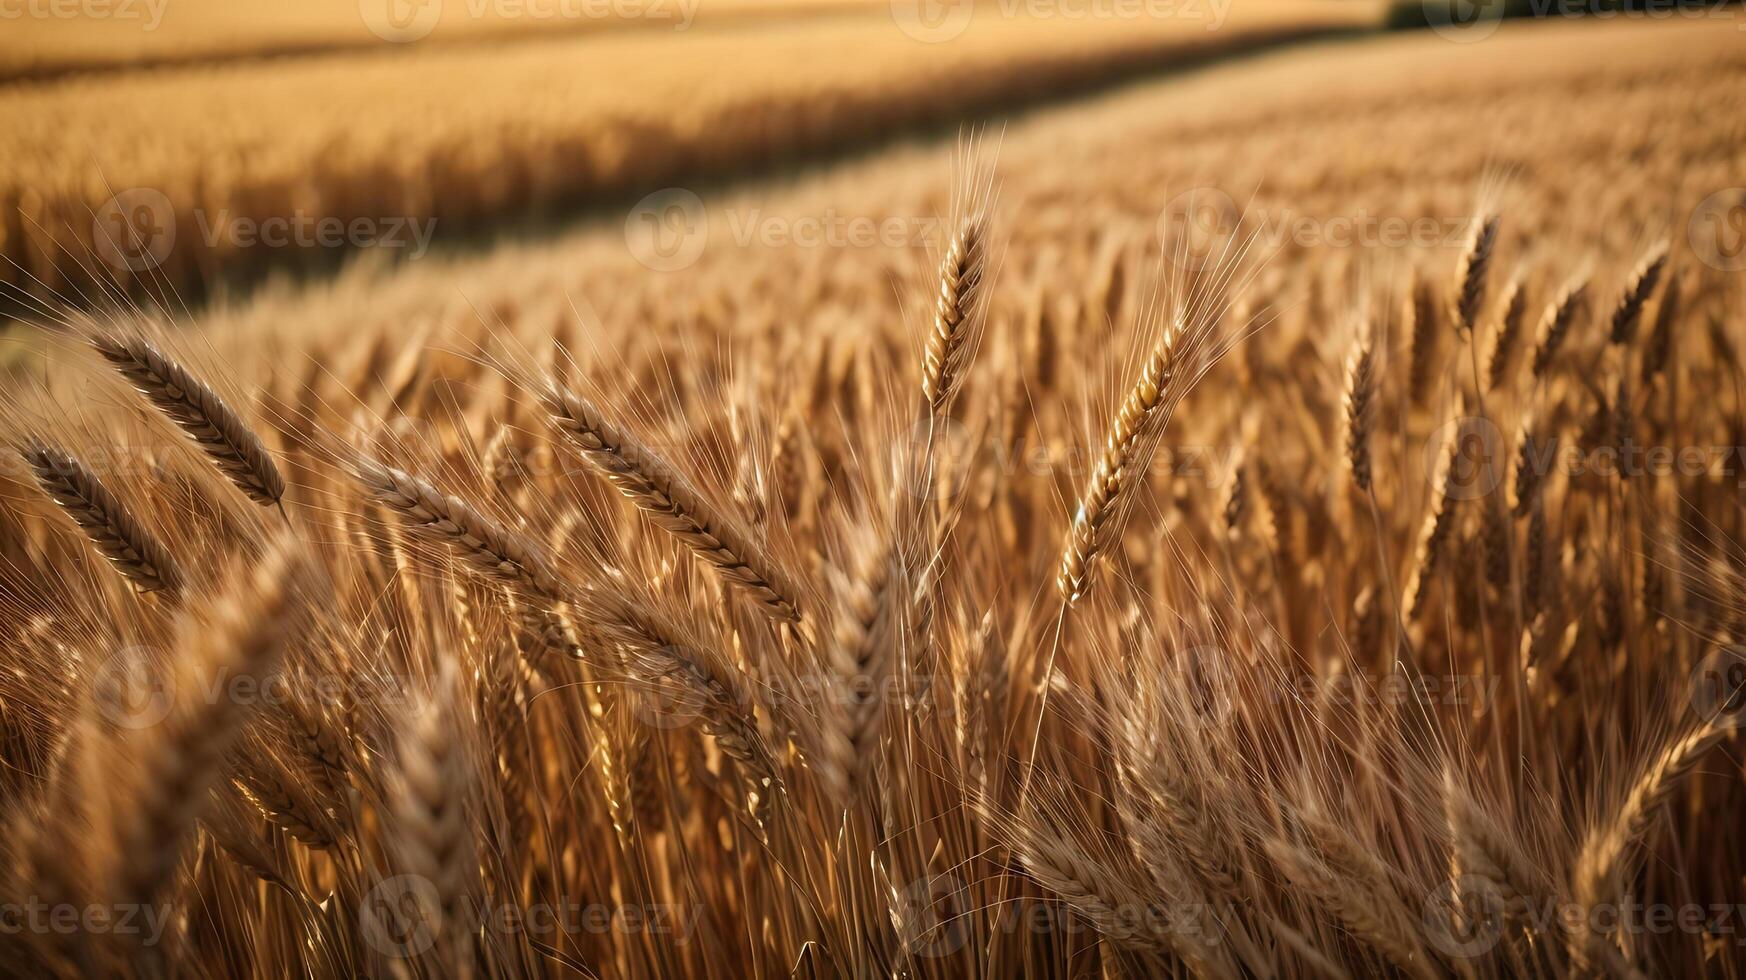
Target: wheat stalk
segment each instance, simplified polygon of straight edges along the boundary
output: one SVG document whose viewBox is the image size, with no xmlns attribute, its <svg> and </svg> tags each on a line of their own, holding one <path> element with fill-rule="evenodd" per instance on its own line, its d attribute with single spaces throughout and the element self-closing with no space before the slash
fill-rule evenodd
<svg viewBox="0 0 1746 980">
<path fill-rule="evenodd" d="M 1376 384 L 1375 352 L 1367 328 L 1361 330 L 1349 360 L 1344 395 L 1347 458 L 1354 484 L 1360 493 L 1368 494 L 1372 488 L 1372 464 L 1370 446 L 1370 434 L 1374 423 Z"/>
<path fill-rule="evenodd" d="M 468 565 L 488 577 L 522 589 L 542 598 L 557 598 L 564 590 L 556 570 L 536 542 L 497 523 L 458 497 L 444 492 L 429 482 L 360 454 L 351 463 L 354 476 L 376 501 L 388 508 L 419 538 L 449 548 Z"/>
<path fill-rule="evenodd" d="M 141 337 L 97 332 L 89 340 L 95 350 L 115 367 L 151 403 L 189 436 L 240 491 L 260 505 L 278 505 L 285 494 L 285 483 L 271 455 L 258 435 L 208 386 L 173 359 Z"/>
<path fill-rule="evenodd" d="M 182 590 L 187 579 L 169 550 L 88 467 L 70 453 L 33 438 L 20 453 L 30 467 L 40 489 L 63 509 L 83 531 L 95 549 L 142 592 L 164 592 L 174 597 Z"/>
<path fill-rule="evenodd" d="M 1585 303 L 1587 288 L 1586 281 L 1577 280 L 1565 285 L 1548 307 L 1541 320 L 1532 362 L 1532 374 L 1537 381 L 1544 380 L 1576 317 Z"/>
<path fill-rule="evenodd" d="M 1457 265 L 1456 278 L 1456 299 L 1454 307 L 1457 327 L 1470 334 L 1474 333 L 1479 312 L 1484 300 L 1487 276 L 1498 232 L 1499 220 L 1494 214 L 1476 220 L 1467 245 Z"/>
<path fill-rule="evenodd" d="M 542 394 L 551 419 L 581 456 L 660 526 L 718 571 L 729 583 L 746 592 L 772 619 L 799 623 L 801 616 L 797 589 L 766 550 L 755 545 L 750 532 L 710 502 L 691 482 L 624 428 L 613 423 L 589 400 L 551 384 Z"/>
<path fill-rule="evenodd" d="M 1193 356 L 1204 336 L 1203 332 L 1173 318 L 1143 363 L 1137 379 L 1126 394 L 1105 437 L 1103 449 L 1080 496 L 1059 561 L 1056 589 L 1068 606 L 1079 602 L 1090 590 L 1096 562 L 1119 530 L 1120 519 L 1132 482 L 1140 479 L 1173 409 L 1194 374 Z"/>
<path fill-rule="evenodd" d="M 1640 322 L 1643 309 L 1656 288 L 1669 257 L 1667 243 L 1659 243 L 1642 259 L 1634 270 L 1613 311 L 1609 339 L 1614 345 L 1627 346 L 1634 340 Z"/>
<path fill-rule="evenodd" d="M 932 324 L 924 350 L 921 388 L 930 414 L 937 417 L 943 414 L 961 380 L 962 362 L 971 341 L 981 303 L 985 256 L 985 233 L 981 215 L 973 214 L 963 218 L 948 245 L 939 270 L 939 287 Z"/>
</svg>

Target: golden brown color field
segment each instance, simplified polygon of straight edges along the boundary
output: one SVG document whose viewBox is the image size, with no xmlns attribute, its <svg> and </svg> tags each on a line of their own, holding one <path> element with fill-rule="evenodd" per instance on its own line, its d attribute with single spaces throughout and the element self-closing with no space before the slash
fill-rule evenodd
<svg viewBox="0 0 1746 980">
<path fill-rule="evenodd" d="M 58 312 L 18 347 L 6 428 L 17 459 L 0 486 L 5 909 L 133 910 L 141 928 L 22 929 L 7 968 L 27 975 L 1003 977 L 1742 976 L 1741 753 L 1745 328 L 1736 216 L 1746 205 L 1746 52 L 1732 23 L 1514 25 L 1475 45 L 1421 32 L 1311 47 L 1142 84 L 954 138 L 909 143 L 784 180 L 669 190 L 570 235 L 343 274 L 172 317 Z"/>
<path fill-rule="evenodd" d="M 762 164 L 1030 99 L 1151 67 L 1264 45 L 1304 34 L 1377 24 L 1379 4 L 1338 0 L 1254 0 L 1221 8 L 1198 0 L 1194 17 L 1066 20 L 989 7 L 943 50 L 904 32 L 887 3 L 840 14 L 742 22 L 728 13 L 685 31 L 597 31 L 462 45 L 440 43 L 441 33 L 405 46 L 385 45 L 305 59 L 225 62 L 147 72 L 96 73 L 43 84 L 0 87 L 0 204 L 0 282 L 44 295 L 92 289 L 97 279 L 131 285 L 148 255 L 157 277 L 182 290 L 206 287 L 230 273 L 309 257 L 316 220 L 408 222 L 452 236 L 503 218 Z M 309 228 L 276 250 L 239 242 L 238 226 L 261 227 L 275 219 Z"/>
</svg>

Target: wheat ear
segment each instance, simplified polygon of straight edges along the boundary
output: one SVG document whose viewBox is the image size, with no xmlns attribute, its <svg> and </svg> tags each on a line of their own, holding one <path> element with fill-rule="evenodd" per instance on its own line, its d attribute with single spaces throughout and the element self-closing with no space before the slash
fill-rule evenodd
<svg viewBox="0 0 1746 980">
<path fill-rule="evenodd" d="M 1653 327 L 1643 350 L 1640 376 L 1643 384 L 1646 388 L 1655 377 L 1666 370 L 1672 353 L 1673 333 L 1680 310 L 1681 288 L 1680 277 L 1676 275 L 1670 278 L 1658 307 Z"/>
<path fill-rule="evenodd" d="M 1479 312 L 1484 300 L 1488 272 L 1500 222 L 1496 215 L 1483 217 L 1475 223 L 1468 245 L 1457 266 L 1457 287 L 1455 308 L 1457 327 L 1470 333 L 1474 330 Z"/>
<path fill-rule="evenodd" d="M 32 469 L 38 486 L 81 527 L 96 550 L 143 592 L 163 591 L 174 596 L 182 590 L 186 579 L 171 553 L 94 473 L 73 455 L 33 438 L 21 453 Z"/>
<path fill-rule="evenodd" d="M 1587 291 L 1587 283 L 1579 280 L 1566 285 L 1548 307 L 1540 323 L 1532 364 L 1532 373 L 1536 381 L 1544 380 L 1576 316 L 1584 304 Z"/>
<path fill-rule="evenodd" d="M 1374 420 L 1377 376 L 1374 349 L 1367 330 L 1361 330 L 1349 362 L 1344 397 L 1347 428 L 1346 437 L 1347 456 L 1354 484 L 1361 493 L 1370 493 L 1373 478 L 1370 436 Z"/>
<path fill-rule="evenodd" d="M 1527 292 L 1520 278 L 1511 280 L 1502 301 L 1502 312 L 1487 368 L 1487 388 L 1494 390 L 1502 388 L 1508 376 L 1520 342 L 1527 304 Z"/>
<path fill-rule="evenodd" d="M 609 421 L 591 401 L 551 384 L 542 395 L 551 418 L 583 458 L 662 528 L 672 534 L 732 584 L 746 592 L 769 616 L 780 621 L 799 622 L 798 590 L 767 551 L 755 545 L 749 531 L 708 500 L 693 484 L 631 433 Z"/>
<path fill-rule="evenodd" d="M 922 390 L 931 415 L 938 416 L 944 413 L 961 379 L 963 357 L 969 345 L 980 303 L 985 259 L 984 227 L 979 214 L 964 218 L 949 244 L 939 271 L 939 289 L 933 321 L 923 356 Z"/>
<path fill-rule="evenodd" d="M 119 891 L 126 900 L 148 901 L 171 879 L 183 844 L 211 798 L 210 791 L 221 779 L 227 754 L 249 716 L 246 702 L 234 697 L 204 698 L 200 696 L 212 677 L 228 680 L 234 672 L 256 678 L 263 686 L 274 673 L 287 648 L 294 643 L 311 565 L 291 546 L 281 542 L 242 584 L 217 602 L 208 617 L 186 617 L 177 635 L 184 658 L 177 671 L 179 705 L 166 728 L 137 733 L 129 774 L 137 796 L 117 834 L 118 853 L 128 858 L 120 870 Z"/>
<path fill-rule="evenodd" d="M 437 690 L 423 697 L 397 740 L 394 771 L 388 782 L 387 802 L 394 832 L 390 841 L 401 873 L 413 875 L 431 887 L 444 922 L 460 921 L 454 914 L 463 912 L 479 868 L 473 852 L 472 825 L 478 816 L 470 812 L 470 789 L 477 781 L 460 733 L 454 667 L 446 661 L 433 682 Z M 463 929 L 443 929 L 444 954 L 456 963 L 471 957 L 471 936 Z"/>
<path fill-rule="evenodd" d="M 1609 889 L 1622 870 L 1627 849 L 1644 838 L 1654 813 L 1710 749 L 1726 738 L 1730 730 L 1725 724 L 1708 723 L 1674 740 L 1646 764 L 1611 818 L 1590 832 L 1576 860 L 1573 885 L 1573 899 L 1585 910 L 1610 899 Z M 1570 952 L 1575 962 L 1591 968 L 1616 963 L 1616 951 L 1607 937 L 1588 929 L 1589 916 L 1583 916 L 1572 931 Z"/>
<path fill-rule="evenodd" d="M 141 337 L 99 334 L 91 336 L 91 345 L 164 415 L 182 429 L 242 493 L 261 505 L 279 505 L 286 485 L 262 439 L 207 385 L 191 374 L 187 369 Z"/>
<path fill-rule="evenodd" d="M 454 495 L 446 494 L 427 481 L 361 455 L 351 461 L 355 477 L 374 499 L 395 513 L 414 535 L 430 542 L 451 548 L 467 565 L 489 577 L 547 598 L 559 598 L 563 586 L 554 567 L 534 541 L 497 523 Z"/>
<path fill-rule="evenodd" d="M 1082 493 L 1061 555 L 1056 582 L 1059 593 L 1070 606 L 1084 597 L 1090 589 L 1095 563 L 1117 529 L 1125 491 L 1139 475 L 1180 396 L 1187 373 L 1180 370 L 1182 349 L 1194 346 L 1195 338 L 1185 337 L 1179 320 L 1172 322 L 1149 354 L 1134 385 L 1128 391 L 1107 434 L 1103 450 Z"/>
<path fill-rule="evenodd" d="M 1651 249 L 1634 270 L 1614 310 L 1611 323 L 1610 341 L 1615 345 L 1628 345 L 1634 340 L 1644 307 L 1656 288 L 1669 257 L 1668 246 L 1663 242 Z"/>
</svg>

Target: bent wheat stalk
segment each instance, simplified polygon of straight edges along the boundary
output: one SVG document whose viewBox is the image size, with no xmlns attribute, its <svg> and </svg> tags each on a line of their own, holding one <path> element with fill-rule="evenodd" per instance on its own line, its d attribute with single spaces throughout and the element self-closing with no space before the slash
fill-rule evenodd
<svg viewBox="0 0 1746 980">
<path fill-rule="evenodd" d="M 89 343 L 165 416 L 183 430 L 242 493 L 263 506 L 278 505 L 285 493 L 285 483 L 263 441 L 211 388 L 149 342 L 136 336 L 95 334 Z"/>
<path fill-rule="evenodd" d="M 625 429 L 609 421 L 593 402 L 552 384 L 542 394 L 551 419 L 581 456 L 626 497 L 707 563 L 715 567 L 728 582 L 746 592 L 767 614 L 778 621 L 798 623 L 801 618 L 797 589 L 768 552 L 755 544 L 749 531 L 717 507 L 672 466 Z"/>
<path fill-rule="evenodd" d="M 1611 344 L 1622 346 L 1629 345 L 1635 338 L 1644 308 L 1657 285 L 1668 260 L 1668 246 L 1661 242 L 1648 253 L 1634 270 L 1613 312 L 1610 335 Z"/>
<path fill-rule="evenodd" d="M 361 455 L 351 461 L 352 469 L 360 484 L 378 501 L 394 512 L 416 536 L 451 549 L 469 566 L 494 579 L 523 588 L 541 597 L 558 598 L 561 592 L 561 583 L 554 567 L 533 541 L 500 525 L 454 495 L 445 494 L 429 482 Z"/>
<path fill-rule="evenodd" d="M 170 552 L 97 477 L 74 455 L 33 438 L 20 453 L 32 469 L 37 485 L 80 526 L 95 549 L 142 592 L 163 592 L 174 595 L 181 591 L 186 579 Z"/>
<path fill-rule="evenodd" d="M 1643 840 L 1653 814 L 1710 749 L 1721 742 L 1732 731 L 1727 725 L 1711 723 L 1698 728 L 1673 741 L 1647 763 L 1610 819 L 1590 832 L 1576 862 L 1572 896 L 1584 911 L 1614 898 L 1611 887 L 1623 869 L 1627 850 L 1635 843 Z M 1611 939 L 1588 928 L 1590 916 L 1582 916 L 1572 931 L 1570 953 L 1575 962 L 1594 969 L 1614 961 Z"/>
<path fill-rule="evenodd" d="M 1079 601 L 1090 591 L 1096 560 L 1108 546 L 1119 524 L 1129 487 L 1149 461 L 1155 445 L 1194 372 L 1183 370 L 1206 333 L 1185 327 L 1179 318 L 1168 325 L 1143 365 L 1137 379 L 1124 398 L 1106 439 L 1104 448 L 1083 491 L 1062 552 L 1056 582 L 1058 591 L 1069 606 Z"/>
</svg>

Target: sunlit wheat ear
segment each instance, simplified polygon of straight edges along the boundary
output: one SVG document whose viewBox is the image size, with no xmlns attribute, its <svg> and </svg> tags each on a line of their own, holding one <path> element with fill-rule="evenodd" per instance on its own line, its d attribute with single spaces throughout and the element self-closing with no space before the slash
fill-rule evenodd
<svg viewBox="0 0 1746 980">
<path fill-rule="evenodd" d="M 643 684 L 677 683 L 698 711 L 698 723 L 724 753 L 742 768 L 754 795 L 754 816 L 762 823 L 767 821 L 773 801 L 784 786 L 775 756 L 758 728 L 746 679 L 738 668 L 704 646 L 696 634 L 676 618 L 666 615 L 657 603 L 644 596 L 640 600 L 596 590 L 583 593 L 578 607 L 592 637 L 612 652 L 614 668 Z"/>
<path fill-rule="evenodd" d="M 362 455 L 348 461 L 357 479 L 375 500 L 387 507 L 416 537 L 449 548 L 468 566 L 487 576 L 546 598 L 560 598 L 563 583 L 551 563 L 534 541 L 499 524 L 456 496 L 445 493 L 427 481 Z"/>
<path fill-rule="evenodd" d="M 1455 522 L 1457 498 L 1453 496 L 1454 464 L 1461 450 L 1462 437 L 1466 430 L 1463 425 L 1454 435 L 1450 445 L 1442 448 L 1437 457 L 1436 468 L 1431 479 L 1432 493 L 1420 532 L 1412 571 L 1404 590 L 1403 603 L 1409 620 L 1417 619 L 1423 612 L 1429 597 L 1431 585 L 1442 562 Z"/>
<path fill-rule="evenodd" d="M 1458 327 L 1470 333 L 1474 330 L 1480 310 L 1483 305 L 1487 282 L 1487 278 L 1500 221 L 1496 215 L 1481 218 L 1475 225 L 1467 246 L 1457 266 L 1455 311 Z"/>
<path fill-rule="evenodd" d="M 1548 307 L 1542 319 L 1538 332 L 1532 363 L 1532 375 L 1537 380 L 1544 380 L 1576 317 L 1583 307 L 1586 298 L 1587 284 L 1585 280 L 1577 280 L 1566 285 Z"/>
<path fill-rule="evenodd" d="M 149 901 L 173 875 L 181 848 L 210 799 L 210 790 L 221 781 L 225 756 L 251 714 L 251 701 L 235 696 L 206 697 L 215 678 L 228 682 L 238 675 L 251 677 L 265 689 L 287 650 L 297 639 L 313 571 L 308 559 L 289 540 L 282 540 L 240 582 L 199 615 L 186 614 L 178 635 L 178 660 L 172 667 L 177 708 L 164 725 L 130 733 L 127 778 L 137 795 L 117 827 L 119 853 L 125 856 L 117 888 L 128 900 Z"/>
<path fill-rule="evenodd" d="M 1130 485 L 1144 475 L 1134 468 L 1145 464 L 1180 393 L 1182 374 L 1178 371 L 1177 348 L 1184 340 L 1179 322 L 1172 322 L 1147 357 L 1136 380 L 1120 406 L 1091 475 L 1081 495 L 1065 543 L 1056 580 L 1057 590 L 1068 604 L 1076 603 L 1090 591 L 1095 562 L 1115 535 L 1124 492 L 1131 492 Z"/>
<path fill-rule="evenodd" d="M 1629 345 L 1635 338 L 1644 308 L 1659 282 L 1669 258 L 1668 245 L 1662 242 L 1653 247 L 1634 269 L 1613 311 L 1609 339 L 1613 345 Z"/>
<path fill-rule="evenodd" d="M 437 690 L 421 698 L 412 708 L 410 720 L 399 729 L 393 770 L 388 781 L 387 807 L 393 833 L 388 842 L 396 858 L 396 870 L 429 884 L 438 908 L 417 910 L 423 914 L 437 913 L 439 921 L 457 921 L 454 916 L 464 912 L 479 870 L 473 851 L 473 823 L 479 819 L 471 799 L 476 777 L 464 739 L 469 727 L 455 693 L 454 666 L 445 661 L 433 682 Z M 450 929 L 438 936 L 445 955 L 454 958 L 470 957 L 471 938 L 467 931 Z"/>
<path fill-rule="evenodd" d="M 1538 907 L 1554 893 L 1550 879 L 1527 855 L 1515 839 L 1475 803 L 1451 772 L 1445 772 L 1445 809 L 1457 874 L 1477 875 L 1496 888 L 1508 914 L 1518 916 Z"/>
<path fill-rule="evenodd" d="M 623 428 L 609 421 L 593 402 L 554 385 L 546 385 L 541 394 L 552 421 L 584 460 L 654 521 L 722 575 L 732 585 L 742 590 L 767 614 L 778 621 L 798 622 L 801 617 L 798 588 L 767 551 L 756 544 L 749 530 L 714 504 L 672 465 Z"/>
<path fill-rule="evenodd" d="M 986 250 L 982 215 L 976 214 L 963 219 L 949 244 L 939 271 L 939 290 L 932 323 L 923 357 L 922 390 L 931 415 L 938 416 L 944 413 L 961 379 L 964 359 L 972 341 L 981 303 Z"/>
<path fill-rule="evenodd" d="M 104 483 L 76 457 L 33 437 L 20 453 L 31 468 L 38 486 L 81 527 L 94 548 L 141 591 L 177 595 L 187 580 L 167 547 L 149 531 Z"/>
<path fill-rule="evenodd" d="M 1618 809 L 1588 834 L 1576 862 L 1571 896 L 1586 911 L 1618 897 L 1614 887 L 1623 869 L 1628 850 L 1643 840 L 1658 809 L 1704 756 L 1733 731 L 1722 718 L 1722 723 L 1709 722 L 1668 743 L 1660 752 L 1648 760 L 1631 785 Z M 1610 962 L 1614 953 L 1613 939 L 1588 927 L 1589 920 L 1585 915 L 1572 934 L 1570 952 L 1576 963 L 1593 968 Z"/>
<path fill-rule="evenodd" d="M 1349 361 L 1344 394 L 1347 457 L 1355 487 L 1362 493 L 1369 493 L 1372 487 L 1372 466 L 1370 435 L 1374 422 L 1377 375 L 1375 351 L 1368 328 L 1364 327 L 1360 331 Z"/>
<path fill-rule="evenodd" d="M 165 416 L 183 430 L 241 492 L 261 505 L 278 505 L 285 492 L 285 483 L 263 441 L 212 389 L 142 337 L 97 333 L 90 337 L 90 344 Z"/>
</svg>

